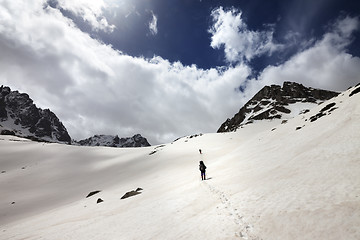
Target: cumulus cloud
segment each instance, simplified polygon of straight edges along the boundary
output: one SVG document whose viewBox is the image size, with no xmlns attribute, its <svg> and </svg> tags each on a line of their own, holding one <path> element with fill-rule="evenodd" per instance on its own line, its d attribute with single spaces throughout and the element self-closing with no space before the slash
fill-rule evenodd
<svg viewBox="0 0 360 240">
<path fill-rule="evenodd" d="M 75 0 L 77 1 L 69 0 L 52 0 L 57 2 L 57 6 L 61 9 L 63 9 L 71 12 L 77 16 L 80 17 L 91 26 L 93 30 L 98 31 L 112 32 L 115 28 L 115 25 L 109 24 L 105 16 L 104 15 L 103 10 L 108 7 L 107 3 L 103 0 L 89 1 L 91 0 Z"/>
<path fill-rule="evenodd" d="M 231 115 L 238 110 L 241 93 L 234 90 L 243 83 L 250 73 L 249 66 L 239 65 L 235 67 L 203 70 L 194 66 L 185 66 L 179 62 L 171 62 L 160 57 L 149 59 L 128 56 L 94 39 L 77 28 L 70 19 L 64 17 L 60 10 L 49 6 L 45 8 L 39 2 L 28 4 L 10 0 L 0 6 L 1 17 L 0 40 L 0 50 L 2 54 L 0 61 L 0 79 L 2 83 L 29 94 L 41 108 L 49 108 L 56 113 L 68 129 L 71 136 L 77 140 L 95 134 L 117 134 L 125 137 L 139 132 L 150 140 L 152 144 L 168 142 L 184 135 L 199 132 L 214 132 L 226 116 Z"/>
<path fill-rule="evenodd" d="M 229 63 L 247 61 L 263 54 L 270 54 L 282 47 L 282 45 L 274 43 L 273 38 L 273 29 L 262 31 L 256 31 L 250 30 L 242 18 L 242 12 L 234 8 L 224 10 L 222 6 L 212 11 L 211 16 L 214 22 L 208 32 L 212 34 L 211 39 L 211 47 L 220 49 L 223 48 L 225 53 L 226 59 Z"/>
<path fill-rule="evenodd" d="M 149 23 L 149 29 L 152 35 L 156 35 L 158 33 L 157 24 L 157 16 L 152 12 L 151 11 L 152 15 L 152 18 L 150 22 Z"/>
<path fill-rule="evenodd" d="M 301 83 L 307 86 L 338 91 L 343 90 L 359 82 L 360 64 L 360 58 L 353 56 L 347 52 L 347 47 L 353 42 L 354 32 L 358 31 L 360 24 L 359 17 L 341 16 L 327 26 L 327 31 L 319 40 L 313 39 L 305 40 L 297 43 L 298 47 L 298 52 L 278 66 L 270 65 L 260 72 L 257 78 L 250 79 L 241 87 L 246 88 L 244 95 L 250 95 L 254 94 L 262 87 L 266 85 L 277 84 L 281 84 L 285 81 L 292 81 Z M 211 15 L 214 21 L 209 31 L 212 34 L 211 43 L 212 48 L 219 48 L 223 47 L 226 58 L 230 62 L 242 62 L 250 60 L 254 57 L 266 53 L 270 54 L 274 51 L 279 50 L 286 47 L 286 44 L 280 45 L 273 42 L 273 30 L 259 31 L 251 31 L 241 17 L 241 11 L 237 10 L 233 8 L 225 10 L 221 7 L 214 10 Z M 287 36 L 293 35 L 295 33 L 289 32 Z"/>
<path fill-rule="evenodd" d="M 329 26 L 328 32 L 323 35 L 323 37 L 305 50 L 294 55 L 284 63 L 278 66 L 268 66 L 257 79 L 264 85 L 275 83 L 280 84 L 285 81 L 293 81 L 301 83 L 308 86 L 339 91 L 344 90 L 348 87 L 359 83 L 360 63 L 360 58 L 355 57 L 348 53 L 346 48 L 352 42 L 354 32 L 359 29 L 359 19 L 347 16 L 337 19 L 334 23 Z"/>
<path fill-rule="evenodd" d="M 86 33 L 79 30 L 72 20 L 63 15 L 59 9 L 46 5 L 46 1 L 22 1 L 2 0 L 0 7 L 0 83 L 29 94 L 38 106 L 52 109 L 63 122 L 73 139 L 81 139 L 96 134 L 117 134 L 123 137 L 139 133 L 146 137 L 153 144 L 169 142 L 181 136 L 202 132 L 214 132 L 226 118 L 231 116 L 264 85 L 282 82 L 286 80 L 295 81 L 311 86 L 327 88 L 343 88 L 354 82 L 359 74 L 360 62 L 358 58 L 346 53 L 346 47 L 351 41 L 353 32 L 358 28 L 359 22 L 358 18 L 342 18 L 331 25 L 327 34 L 320 40 L 304 51 L 294 56 L 282 65 L 267 67 L 257 79 L 249 79 L 252 68 L 240 60 L 235 66 L 206 69 L 199 69 L 196 65 L 186 66 L 179 62 L 171 62 L 158 56 L 149 59 L 129 56 L 91 37 Z M 266 48 L 263 40 L 255 47 L 251 46 L 256 53 L 246 53 L 249 59 Z M 244 93 L 236 90 L 241 85 L 245 87 Z M 231 12 L 230 17 L 240 15 Z M 272 45 L 268 37 L 266 43 Z M 238 57 L 244 53 L 237 53 Z"/>
</svg>

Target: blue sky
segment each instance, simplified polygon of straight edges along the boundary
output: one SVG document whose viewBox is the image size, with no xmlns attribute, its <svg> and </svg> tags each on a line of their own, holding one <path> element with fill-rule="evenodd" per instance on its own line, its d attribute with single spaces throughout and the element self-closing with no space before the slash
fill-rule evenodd
<svg viewBox="0 0 360 240">
<path fill-rule="evenodd" d="M 200 68 L 209 68 L 230 64 L 225 58 L 223 50 L 219 48 L 215 49 L 210 46 L 211 36 L 209 30 L 214 22 L 212 15 L 213 10 L 221 7 L 226 11 L 234 8 L 241 13 L 241 18 L 247 25 L 248 29 L 255 31 L 263 31 L 271 28 L 273 33 L 273 41 L 279 44 L 287 44 L 287 48 L 274 53 L 270 56 L 266 54 L 257 57 L 251 61 L 251 66 L 258 71 L 270 64 L 279 64 L 300 50 L 298 43 L 312 39 L 319 39 L 327 31 L 327 27 L 338 18 L 346 15 L 354 17 L 359 15 L 360 4 L 356 1 L 323 0 L 283 1 L 237 0 L 217 1 L 209 0 L 205 1 L 185 0 L 168 1 L 160 0 L 149 0 L 147 1 L 124 1 L 123 6 L 119 3 L 119 8 L 123 7 L 127 10 L 114 8 L 108 10 L 105 14 L 110 24 L 117 26 L 110 34 L 97 31 L 89 31 L 89 25 L 80 19 L 76 21 L 79 27 L 91 33 L 95 37 L 132 56 L 144 56 L 150 58 L 156 55 L 172 61 L 179 61 L 186 65 L 196 64 Z M 355 39 L 348 49 L 357 56 L 360 54 L 359 33 L 354 33 Z M 156 18 L 156 33 L 152 33 L 148 23 L 152 21 L 154 15 Z"/>
<path fill-rule="evenodd" d="M 148 138 L 151 144 L 165 143 L 185 135 L 197 133 L 216 132 L 221 123 L 232 116 L 258 91 L 265 85 L 281 84 L 285 81 L 295 81 L 311 87 L 341 91 L 359 82 L 360 70 L 360 5 L 357 1 L 341 0 L 246 1 L 144 0 L 77 0 L 51 0 L 25 1 L 0 0 L 0 82 L 16 90 L 28 93 L 39 107 L 51 109 L 63 122 L 72 137 L 79 140 L 95 134 L 110 134 L 125 137 L 139 133 Z"/>
</svg>

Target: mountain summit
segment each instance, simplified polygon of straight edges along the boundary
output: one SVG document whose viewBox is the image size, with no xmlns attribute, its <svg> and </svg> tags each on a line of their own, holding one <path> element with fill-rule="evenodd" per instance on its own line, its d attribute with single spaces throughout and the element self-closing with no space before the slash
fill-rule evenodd
<svg viewBox="0 0 360 240">
<path fill-rule="evenodd" d="M 27 138 L 34 140 L 52 142 L 67 143 L 67 144 L 71 143 L 71 139 L 65 127 L 53 112 L 48 109 L 37 108 L 27 93 L 20 93 L 17 91 L 11 91 L 10 87 L 4 86 L 0 86 L 0 133 L 3 135 L 14 135 Z"/>
<path fill-rule="evenodd" d="M 106 135 L 98 135 L 79 141 L 72 140 L 65 127 L 54 113 L 48 109 L 37 108 L 28 94 L 16 91 L 12 91 L 9 86 L 0 86 L 0 135 L 13 135 L 26 138 L 37 141 L 52 142 L 88 146 L 130 147 L 141 147 L 150 146 L 146 138 L 143 137 L 139 134 L 126 138 L 119 138 L 118 136 Z"/>
<path fill-rule="evenodd" d="M 309 88 L 297 83 L 291 82 L 284 82 L 282 87 L 277 85 L 265 86 L 236 113 L 233 118 L 226 120 L 220 127 L 217 132 L 230 132 L 235 131 L 240 127 L 252 123 L 257 120 L 272 119 L 281 119 L 286 120 L 308 111 L 313 107 L 321 103 L 338 95 L 339 93 L 331 91 Z"/>
</svg>

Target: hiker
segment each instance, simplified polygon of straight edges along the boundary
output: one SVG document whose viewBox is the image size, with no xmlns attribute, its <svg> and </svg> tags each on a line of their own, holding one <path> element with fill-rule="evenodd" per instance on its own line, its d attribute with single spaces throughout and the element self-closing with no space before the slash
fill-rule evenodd
<svg viewBox="0 0 360 240">
<path fill-rule="evenodd" d="M 206 180 L 206 172 L 205 174 L 206 170 L 206 167 L 203 161 L 200 161 L 199 169 L 201 172 L 201 176 L 202 180 Z"/>
<path fill-rule="evenodd" d="M 202 150 L 200 149 L 199 148 L 199 153 L 202 154 Z"/>
</svg>

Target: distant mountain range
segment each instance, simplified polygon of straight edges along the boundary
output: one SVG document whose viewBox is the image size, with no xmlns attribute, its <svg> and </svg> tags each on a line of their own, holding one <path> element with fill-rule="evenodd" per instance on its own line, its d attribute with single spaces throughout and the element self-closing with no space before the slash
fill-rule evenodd
<svg viewBox="0 0 360 240">
<path fill-rule="evenodd" d="M 55 114 L 48 109 L 43 110 L 43 109 L 37 107 L 27 93 L 20 93 L 17 91 L 11 91 L 10 87 L 4 86 L 0 86 L 0 135 L 12 135 L 26 138 L 37 141 L 62 143 L 89 146 L 129 147 L 137 147 L 150 146 L 146 139 L 139 134 L 126 138 L 119 138 L 118 136 L 104 135 L 96 135 L 87 139 L 78 141 L 72 140 L 65 127 Z"/>
<path fill-rule="evenodd" d="M 3 135 L 14 135 L 27 138 L 38 141 L 54 142 L 87 146 L 129 147 L 139 147 L 150 146 L 147 139 L 138 134 L 134 135 L 133 137 L 121 138 L 116 135 L 96 135 L 86 139 L 78 141 L 72 140 L 65 127 L 53 112 L 48 109 L 43 110 L 36 107 L 28 94 L 15 91 L 11 91 L 10 87 L 0 86 L 0 133 Z M 339 93 L 331 91 L 309 88 L 297 83 L 291 82 L 284 82 L 282 87 L 277 85 L 265 86 L 236 113 L 233 117 L 226 120 L 220 127 L 217 132 L 230 132 L 256 121 L 278 119 L 285 121 L 298 115 L 305 113 L 315 106 L 338 95 Z"/>
<path fill-rule="evenodd" d="M 309 88 L 297 83 L 291 82 L 284 82 L 283 87 L 276 85 L 266 86 L 263 88 L 238 111 L 231 119 L 229 118 L 221 125 L 217 132 L 230 132 L 235 131 L 239 128 L 256 121 L 263 120 L 281 119 L 285 121 L 296 116 L 307 112 L 312 108 L 317 105 L 338 95 L 338 92 Z"/>
<path fill-rule="evenodd" d="M 89 138 L 82 140 L 73 142 L 77 145 L 88 146 L 97 146 L 118 147 L 143 147 L 150 146 L 146 138 L 143 137 L 139 134 L 137 134 L 132 137 L 123 138 L 119 138 L 116 134 L 116 136 L 108 135 L 95 135 Z"/>
</svg>

